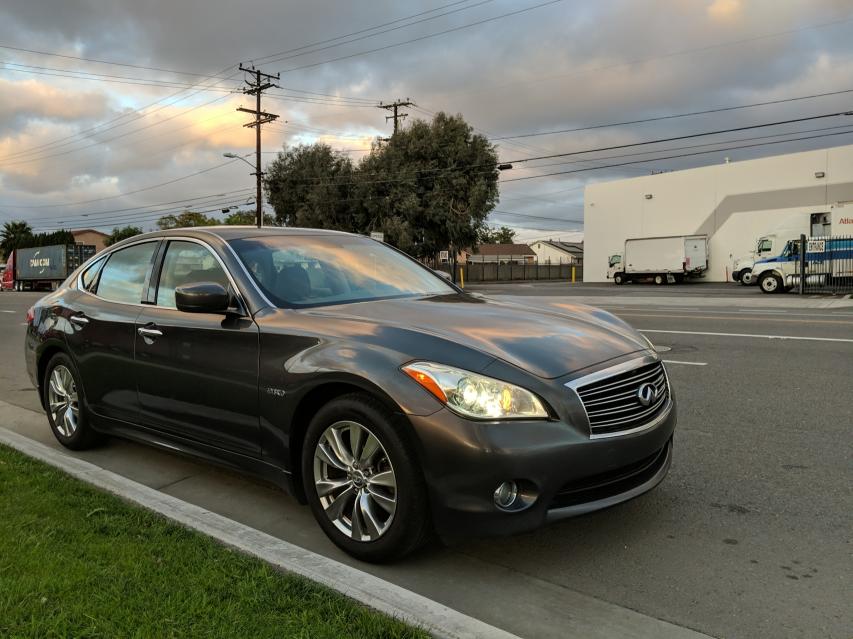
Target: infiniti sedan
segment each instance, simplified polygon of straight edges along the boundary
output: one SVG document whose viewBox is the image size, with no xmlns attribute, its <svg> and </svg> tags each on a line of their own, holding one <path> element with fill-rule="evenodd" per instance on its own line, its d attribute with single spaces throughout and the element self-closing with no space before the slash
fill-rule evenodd
<svg viewBox="0 0 853 639">
<path fill-rule="evenodd" d="M 309 505 L 325 534 L 345 551 L 367 561 L 385 561 L 406 555 L 435 533 L 442 538 L 527 531 L 553 520 L 612 506 L 648 491 L 661 481 L 670 467 L 676 413 L 666 370 L 648 340 L 613 315 L 584 305 L 562 304 L 558 310 L 534 309 L 468 294 L 399 251 L 372 239 L 339 232 L 304 229 L 218 227 L 163 231 L 130 238 L 93 257 L 27 313 L 26 362 L 56 439 L 68 449 L 83 450 L 111 434 L 199 457 L 270 480 Z"/>
</svg>

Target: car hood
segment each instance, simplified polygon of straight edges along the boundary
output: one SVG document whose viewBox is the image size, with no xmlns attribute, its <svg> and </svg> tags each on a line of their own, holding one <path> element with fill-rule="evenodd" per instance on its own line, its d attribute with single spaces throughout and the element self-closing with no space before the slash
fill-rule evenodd
<svg viewBox="0 0 853 639">
<path fill-rule="evenodd" d="M 554 378 L 624 355 L 648 349 L 648 344 L 634 329 L 608 312 L 585 305 L 555 301 L 538 308 L 465 294 L 374 301 L 311 309 L 304 312 L 319 316 L 358 320 L 420 332 L 443 338 L 503 360 L 541 377 Z"/>
</svg>

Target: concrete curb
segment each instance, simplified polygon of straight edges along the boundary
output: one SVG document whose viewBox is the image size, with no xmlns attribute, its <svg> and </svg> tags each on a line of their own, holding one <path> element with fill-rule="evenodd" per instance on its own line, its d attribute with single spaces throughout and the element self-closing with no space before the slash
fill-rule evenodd
<svg viewBox="0 0 853 639">
<path fill-rule="evenodd" d="M 297 574 L 335 590 L 365 605 L 409 624 L 423 628 L 439 639 L 472 639 L 486 637 L 493 639 L 520 639 L 516 636 L 370 574 L 286 542 L 222 516 L 165 494 L 8 430 L 0 426 L 0 442 L 26 455 L 51 465 L 78 479 L 160 514 L 180 524 L 208 535 L 227 545 L 263 560 L 285 571 Z"/>
</svg>

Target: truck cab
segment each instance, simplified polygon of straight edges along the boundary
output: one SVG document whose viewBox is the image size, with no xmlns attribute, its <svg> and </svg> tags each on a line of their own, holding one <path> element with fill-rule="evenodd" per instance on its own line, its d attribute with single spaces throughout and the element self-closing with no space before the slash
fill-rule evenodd
<svg viewBox="0 0 853 639">
<path fill-rule="evenodd" d="M 793 288 L 795 278 L 799 277 L 800 240 L 788 240 L 779 254 L 771 257 L 757 259 L 752 268 L 752 276 L 764 293 L 783 293 Z"/>
<path fill-rule="evenodd" d="M 12 290 L 15 288 L 14 267 L 14 251 L 12 251 L 9 256 L 5 265 L 0 273 L 0 291 L 7 290 Z"/>
<path fill-rule="evenodd" d="M 751 285 L 756 283 L 756 279 L 753 276 L 752 269 L 756 261 L 764 257 L 773 255 L 774 247 L 778 247 L 778 238 L 776 234 L 770 234 L 760 237 L 757 241 L 754 249 L 746 256 L 736 259 L 733 264 L 732 275 L 733 280 L 743 285 Z"/>
<path fill-rule="evenodd" d="M 623 258 L 621 254 L 613 254 L 609 259 L 607 274 L 607 279 L 614 279 L 615 283 L 620 284 L 622 283 L 622 262 Z M 620 281 L 616 281 L 616 277 L 620 279 Z"/>
</svg>

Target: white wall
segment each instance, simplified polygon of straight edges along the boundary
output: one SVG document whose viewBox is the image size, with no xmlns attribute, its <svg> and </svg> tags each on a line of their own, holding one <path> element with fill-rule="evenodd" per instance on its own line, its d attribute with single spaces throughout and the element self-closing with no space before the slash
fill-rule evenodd
<svg viewBox="0 0 853 639">
<path fill-rule="evenodd" d="M 541 241 L 530 244 L 531 249 L 536 253 L 539 264 L 563 264 L 572 263 L 574 260 L 572 255 L 549 244 Z"/>
<path fill-rule="evenodd" d="M 733 259 L 748 254 L 758 237 L 779 227 L 792 227 L 801 221 L 806 234 L 810 213 L 830 212 L 833 205 L 853 199 L 853 145 L 705 167 L 589 185 L 585 191 L 584 215 L 585 239 L 584 281 L 605 281 L 609 255 L 622 252 L 625 239 L 630 238 L 674 235 L 708 234 L 710 251 L 708 281 L 724 281 L 729 276 Z M 825 178 L 816 179 L 815 172 L 825 172 Z"/>
</svg>

